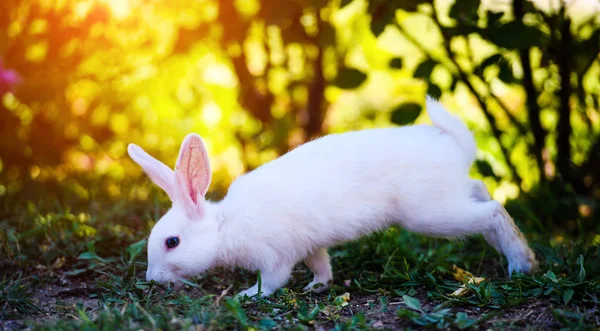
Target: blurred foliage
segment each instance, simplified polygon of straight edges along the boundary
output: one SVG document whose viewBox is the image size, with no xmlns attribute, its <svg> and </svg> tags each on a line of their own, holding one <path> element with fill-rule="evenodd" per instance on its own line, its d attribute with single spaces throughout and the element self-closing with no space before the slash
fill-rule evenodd
<svg viewBox="0 0 600 331">
<path fill-rule="evenodd" d="M 324 134 L 364 128 L 428 122 L 426 114 L 421 111 L 426 93 L 440 98 L 451 111 L 460 115 L 474 132 L 480 149 L 473 175 L 484 180 L 495 198 L 505 202 L 518 221 L 534 225 L 538 231 L 551 231 L 549 225 L 581 232 L 595 227 L 600 174 L 599 104 L 600 100 L 600 5 L 583 0 L 570 5 L 518 0 L 503 4 L 474 1 L 293 0 L 282 5 L 279 1 L 152 0 L 3 0 L 0 4 L 0 152 L 0 196 L 49 194 L 59 200 L 66 190 L 90 201 L 105 196 L 116 199 L 147 200 L 154 190 L 126 154 L 127 143 L 134 142 L 172 167 L 181 139 L 192 130 L 206 138 L 214 174 L 211 195 L 221 197 L 234 177 L 282 154 L 297 145 Z"/>
<path fill-rule="evenodd" d="M 508 2 L 373 0 L 191 0 L 1 0 L 0 5 L 0 257 L 0 320 L 51 310 L 63 318 L 42 328 L 54 329 L 95 328 L 180 328 L 198 325 L 268 329 L 277 325 L 329 323 L 339 329 L 361 329 L 381 322 L 379 318 L 352 311 L 352 318 L 341 315 L 352 291 L 352 301 L 363 295 L 380 295 L 382 309 L 388 309 L 386 298 L 403 298 L 402 304 L 389 311 L 410 325 L 449 327 L 484 326 L 500 310 L 516 325 L 528 322 L 528 315 L 509 310 L 523 305 L 540 314 L 538 303 L 548 301 L 555 317 L 552 327 L 592 325 L 598 320 L 597 302 L 600 244 L 598 213 L 600 157 L 600 3 L 593 0 L 558 2 L 513 0 Z M 439 98 L 451 112 L 459 114 L 474 132 L 479 150 L 471 175 L 484 181 L 493 195 L 506 206 L 537 252 L 542 268 L 538 275 L 495 279 L 505 273 L 504 260 L 481 239 L 457 242 L 425 238 L 394 228 L 331 249 L 338 284 L 316 304 L 313 295 L 294 292 L 311 278 L 302 272 L 272 300 L 241 304 L 215 295 L 232 284 L 236 291 L 254 283 L 253 275 L 217 270 L 191 280 L 186 294 L 143 281 L 145 237 L 169 205 L 164 193 L 152 184 L 126 154 L 127 143 L 134 142 L 172 167 L 183 136 L 196 131 L 206 140 L 214 174 L 209 198 L 221 198 L 233 178 L 323 134 L 366 128 L 429 123 L 423 108 L 426 93 Z M 63 284 L 88 283 L 75 298 L 98 301 L 98 308 L 36 301 L 48 284 Z M 449 297 L 462 284 L 451 276 L 454 264 L 490 278 L 479 284 L 469 284 L 466 297 Z M 50 323 L 47 313 L 38 316 L 43 324 Z M 469 306 L 482 313 L 465 315 Z"/>
</svg>

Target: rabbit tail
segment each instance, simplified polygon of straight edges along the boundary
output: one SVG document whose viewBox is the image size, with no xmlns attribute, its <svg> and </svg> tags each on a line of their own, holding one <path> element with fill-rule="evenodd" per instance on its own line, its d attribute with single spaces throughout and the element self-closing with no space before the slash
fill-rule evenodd
<svg viewBox="0 0 600 331">
<path fill-rule="evenodd" d="M 476 143 L 473 135 L 464 122 L 458 117 L 447 112 L 441 103 L 429 96 L 427 96 L 426 103 L 427 112 L 433 124 L 439 128 L 453 136 L 463 152 L 466 164 L 469 168 L 476 158 Z"/>
</svg>

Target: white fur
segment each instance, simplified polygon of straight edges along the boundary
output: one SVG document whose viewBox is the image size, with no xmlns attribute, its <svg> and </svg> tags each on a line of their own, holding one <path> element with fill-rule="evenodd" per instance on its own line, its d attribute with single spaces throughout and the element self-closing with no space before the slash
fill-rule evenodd
<svg viewBox="0 0 600 331">
<path fill-rule="evenodd" d="M 318 284 L 326 285 L 314 290 L 319 292 L 328 288 L 332 275 L 327 247 L 355 239 L 395 223 L 416 233 L 434 237 L 459 238 L 480 234 L 498 251 L 507 257 L 509 271 L 533 272 L 537 262 L 525 239 L 501 204 L 493 200 L 482 182 L 469 177 L 468 172 L 475 157 L 476 145 L 472 134 L 461 120 L 445 111 L 441 103 L 427 98 L 427 111 L 434 125 L 417 125 L 394 128 L 373 129 L 329 135 L 302 145 L 277 159 L 237 178 L 221 202 L 204 201 L 204 195 L 210 183 L 210 169 L 207 153 L 201 138 L 195 134 L 188 135 L 182 144 L 176 168 L 174 172 L 133 144 L 129 146 L 129 154 L 172 199 L 174 205 L 155 226 L 149 238 L 147 280 L 176 282 L 179 278 L 201 273 L 214 266 L 236 266 L 262 272 L 262 296 L 267 296 L 286 284 L 294 265 L 302 260 L 314 272 L 314 280 L 306 289 Z M 180 236 L 180 245 L 167 251 L 164 239 L 170 236 Z M 259 293 L 257 284 L 239 294 L 251 296 Z"/>
</svg>

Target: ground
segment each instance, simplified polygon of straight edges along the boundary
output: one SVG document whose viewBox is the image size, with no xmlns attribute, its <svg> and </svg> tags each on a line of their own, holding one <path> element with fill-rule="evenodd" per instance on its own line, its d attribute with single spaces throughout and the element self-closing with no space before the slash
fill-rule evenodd
<svg viewBox="0 0 600 331">
<path fill-rule="evenodd" d="M 88 213 L 73 213 L 70 208 L 34 204 L 22 205 L 7 203 L 0 215 L 2 221 L 0 228 L 0 330 L 59 330 L 63 329 L 110 330 L 161 330 L 274 329 L 355 330 L 372 329 L 459 329 L 470 328 L 499 330 L 510 329 L 595 329 L 600 319 L 596 297 L 600 290 L 600 249 L 591 243 L 558 242 L 530 231 L 524 231 L 541 262 L 540 270 L 533 275 L 514 274 L 508 279 L 506 261 L 479 237 L 459 241 L 425 238 L 397 228 L 392 228 L 351 243 L 330 248 L 334 269 L 335 282 L 330 290 L 320 295 L 301 290 L 313 277 L 303 264 L 297 264 L 289 284 L 267 299 L 234 301 L 233 295 L 255 283 L 257 275 L 249 271 L 217 269 L 191 279 L 183 288 L 177 289 L 145 281 L 146 255 L 146 240 L 152 221 L 164 212 L 164 204 L 156 204 L 154 212 L 148 213 L 145 205 L 87 206 Z M 463 295 L 452 295 L 463 286 Z"/>
<path fill-rule="evenodd" d="M 333 304 L 331 308 L 326 306 L 311 318 L 306 318 L 302 322 L 317 330 L 326 330 L 334 328 L 339 321 L 350 321 L 361 314 L 360 319 L 368 320 L 368 327 L 375 329 L 401 329 L 419 326 L 410 319 L 402 319 L 398 317 L 397 310 L 406 307 L 402 297 L 391 297 L 386 293 L 369 294 L 352 291 L 346 300 L 337 300 L 347 305 L 335 303 L 336 299 L 343 296 L 335 297 L 325 294 L 314 294 L 303 298 L 308 303 L 316 306 L 320 303 Z M 81 310 L 92 318 L 97 317 L 97 312 L 103 308 L 100 301 L 92 297 L 102 291 L 94 280 L 76 281 L 60 276 L 55 282 L 41 285 L 35 289 L 32 299 L 39 311 L 25 319 L 6 319 L 1 324 L 4 329 L 21 329 L 32 323 L 40 325 L 53 325 L 62 320 L 81 320 L 74 311 Z M 564 325 L 553 315 L 553 310 L 559 308 L 560 304 L 553 303 L 542 298 L 533 298 L 521 304 L 501 311 L 487 307 L 461 306 L 454 307 L 445 315 L 450 322 L 456 321 L 457 313 L 464 313 L 471 321 L 480 321 L 476 326 L 486 329 L 520 329 L 525 327 L 536 329 L 558 329 Z M 281 327 L 288 327 L 301 322 L 293 303 L 283 309 L 274 307 L 267 315 L 262 308 L 269 305 L 276 306 L 287 299 L 285 295 L 280 295 L 280 300 L 268 301 L 264 303 L 248 303 L 244 306 L 245 314 L 251 319 L 259 320 L 266 315 Z M 423 311 L 430 311 L 444 301 L 428 299 L 427 290 L 421 287 L 416 287 L 415 293 L 411 296 L 420 302 Z M 204 294 L 194 289 L 188 288 L 182 291 L 191 299 L 201 299 Z M 207 290 L 214 293 L 223 292 L 221 288 L 217 286 Z M 588 317 L 594 316 L 598 319 L 600 315 L 594 310 Z M 232 294 L 231 289 L 220 294 L 227 296 Z M 210 301 L 216 302 L 224 299 L 217 296 Z M 578 309 L 577 305 L 568 305 L 567 309 Z M 491 316 L 485 321 L 484 316 Z"/>
</svg>

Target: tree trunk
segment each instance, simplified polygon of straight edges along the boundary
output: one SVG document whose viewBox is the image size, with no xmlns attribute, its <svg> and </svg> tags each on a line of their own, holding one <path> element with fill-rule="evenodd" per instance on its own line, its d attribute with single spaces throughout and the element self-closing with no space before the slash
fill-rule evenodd
<svg viewBox="0 0 600 331">
<path fill-rule="evenodd" d="M 538 93 L 537 92 L 533 80 L 529 48 L 519 50 L 519 56 L 523 71 L 523 82 L 526 95 L 526 102 L 528 113 L 528 119 L 534 139 L 533 152 L 540 174 L 540 181 L 545 183 L 546 179 L 544 168 L 544 161 L 542 157 L 542 153 L 545 145 L 545 141 L 546 133 L 541 124 L 540 117 L 540 108 L 537 102 Z M 513 0 L 513 14 L 516 20 L 522 20 L 524 15 L 524 0 Z"/>
<path fill-rule="evenodd" d="M 571 74 L 570 61 L 570 42 L 571 36 L 570 32 L 571 22 L 569 18 L 565 18 L 560 27 L 560 47 L 557 47 L 558 51 L 558 61 L 560 80 L 560 90 L 559 92 L 560 104 L 557 129 L 557 149 L 558 153 L 557 160 L 557 170 L 564 181 L 568 182 L 571 178 L 570 174 L 571 152 L 570 138 L 572 131 L 570 120 L 570 114 L 571 110 L 570 103 L 571 90 L 570 79 Z"/>
<path fill-rule="evenodd" d="M 308 118 L 305 127 L 305 142 L 318 136 L 322 133 L 322 126 L 324 118 L 324 111 L 323 107 L 325 83 L 325 79 L 323 73 L 323 50 L 319 47 L 317 58 L 314 60 L 313 65 L 314 76 L 309 88 L 309 93 L 307 105 L 307 110 Z"/>
</svg>

